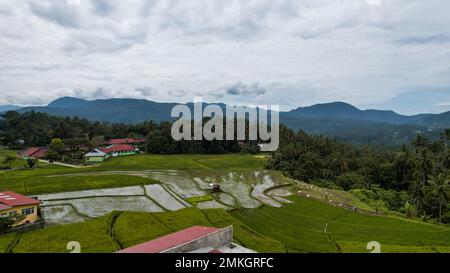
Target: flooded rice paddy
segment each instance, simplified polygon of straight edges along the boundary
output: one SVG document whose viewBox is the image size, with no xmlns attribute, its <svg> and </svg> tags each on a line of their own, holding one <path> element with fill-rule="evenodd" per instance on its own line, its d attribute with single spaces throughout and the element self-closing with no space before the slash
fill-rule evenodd
<svg viewBox="0 0 450 273">
<path fill-rule="evenodd" d="M 84 221 L 90 218 L 99 217 L 114 211 L 160 212 L 180 210 L 191 205 L 185 200 L 188 198 L 202 196 L 210 194 L 208 188 L 211 183 L 220 185 L 221 192 L 212 194 L 213 200 L 198 203 L 197 207 L 201 209 L 212 209 L 216 208 L 231 209 L 236 207 L 249 208 L 258 208 L 262 206 L 282 207 L 283 203 L 289 202 L 285 197 L 292 194 L 286 188 L 282 186 L 292 182 L 278 174 L 269 171 L 249 172 L 191 171 L 158 171 L 118 172 L 107 172 L 72 174 L 70 175 L 109 175 L 114 174 L 140 176 L 157 180 L 162 184 L 156 184 L 128 187 L 45 194 L 38 196 L 43 202 L 43 214 L 48 224 L 64 224 Z M 61 179 L 66 175 L 60 175 Z"/>
</svg>

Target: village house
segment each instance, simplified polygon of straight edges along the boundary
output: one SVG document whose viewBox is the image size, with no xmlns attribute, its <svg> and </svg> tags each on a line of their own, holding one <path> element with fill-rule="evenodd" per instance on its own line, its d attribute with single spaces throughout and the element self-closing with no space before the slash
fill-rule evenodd
<svg viewBox="0 0 450 273">
<path fill-rule="evenodd" d="M 5 192 L 0 192 L 0 217 L 17 217 L 18 221 L 12 226 L 14 227 L 26 224 L 31 224 L 36 222 L 40 219 L 39 215 L 39 211 L 40 201 L 23 195 L 12 192 L 7 191 Z"/>
<path fill-rule="evenodd" d="M 99 150 L 107 154 L 111 157 L 126 156 L 130 155 L 134 155 L 139 152 L 139 149 L 133 146 L 125 144 L 120 144 L 122 145 L 112 145 L 105 148 L 102 148 Z"/>
<path fill-rule="evenodd" d="M 102 151 L 98 149 L 96 149 L 84 155 L 86 162 L 91 163 L 96 163 L 103 162 L 106 158 L 110 157 L 107 154 Z"/>
<path fill-rule="evenodd" d="M 254 253 L 256 252 L 233 243 L 233 226 L 222 228 L 198 226 L 194 226 L 147 242 L 118 251 L 117 253 Z"/>
<path fill-rule="evenodd" d="M 45 158 L 48 151 L 48 148 L 46 147 L 31 147 L 26 150 L 19 152 L 18 155 L 21 159 L 22 158 L 26 160 L 31 159 L 41 159 Z"/>
<path fill-rule="evenodd" d="M 111 145 L 107 147 L 103 148 L 99 148 L 92 151 L 83 156 L 85 157 L 85 158 L 88 163 L 97 163 L 102 162 L 108 158 L 112 157 L 116 157 L 134 155 L 138 153 L 139 153 L 139 149 L 133 146 L 126 144 L 120 144 L 118 145 Z"/>
</svg>

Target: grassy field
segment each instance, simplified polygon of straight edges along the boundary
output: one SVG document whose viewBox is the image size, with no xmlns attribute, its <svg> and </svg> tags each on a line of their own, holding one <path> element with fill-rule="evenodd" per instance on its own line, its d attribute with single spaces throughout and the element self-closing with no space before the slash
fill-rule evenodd
<svg viewBox="0 0 450 273">
<path fill-rule="evenodd" d="M 231 170 L 235 171 L 244 170 L 256 170 L 264 168 L 265 159 L 263 158 L 245 154 L 215 155 L 184 155 L 148 155 L 142 155 L 127 157 L 116 158 L 109 160 L 95 168 L 98 170 Z"/>
<path fill-rule="evenodd" d="M 21 159 L 17 159 L 10 164 L 12 165 L 4 164 L 4 160 L 5 160 L 7 156 L 16 157 L 17 153 L 17 151 L 6 150 L 4 149 L 0 149 L 0 169 L 3 168 L 21 168 L 26 166 L 27 164 L 27 162 L 26 161 Z"/>
<path fill-rule="evenodd" d="M 81 223 L 66 225 L 54 226 L 41 230 L 29 232 L 22 234 L 18 243 L 12 250 L 15 253 L 66 253 L 71 252 L 66 249 L 67 243 L 74 241 L 81 243 L 81 251 L 84 253 L 88 253 L 113 252 L 117 250 L 117 246 L 109 234 L 109 227 L 108 225 L 111 215 L 110 215 Z"/>
<path fill-rule="evenodd" d="M 4 235 L 0 236 L 0 253 L 6 253 L 8 252 L 8 248 L 12 245 L 15 240 L 17 235 L 15 234 L 6 234 L 8 235 Z"/>
<path fill-rule="evenodd" d="M 295 203 L 286 205 L 282 210 L 266 206 L 259 209 L 249 210 L 235 210 L 232 215 L 258 232 L 271 237 L 283 243 L 289 251 L 296 252 L 363 252 L 367 253 L 366 246 L 368 242 L 377 241 L 381 244 L 382 251 L 391 252 L 409 252 L 419 250 L 423 252 L 450 252 L 450 228 L 442 226 L 427 224 L 409 220 L 391 217 L 373 216 L 366 215 L 342 209 L 311 199 L 293 196 L 289 198 Z"/>
<path fill-rule="evenodd" d="M 188 198 L 187 197 L 186 201 L 193 205 L 197 205 L 199 203 L 203 202 L 210 201 L 214 200 L 212 196 L 210 195 L 203 195 L 205 196 L 200 196 Z"/>
<path fill-rule="evenodd" d="M 12 249 L 13 253 L 68 253 L 66 246 L 71 241 L 79 241 L 82 253 L 109 253 L 150 240 L 196 225 L 224 227 L 234 224 L 235 230 L 235 238 L 238 243 L 261 252 L 280 252 L 284 251 L 282 244 L 275 240 L 259 234 L 239 221 L 223 210 L 204 211 L 194 208 L 188 208 L 176 212 L 158 213 L 121 212 L 115 212 L 103 217 L 81 223 L 48 227 L 43 230 L 28 232 L 20 235 L 20 239 Z M 5 252 L 15 240 L 15 234 L 0 235 L 0 252 Z"/>
<path fill-rule="evenodd" d="M 8 190 L 23 194 L 32 195 L 47 193 L 65 192 L 72 191 L 108 188 L 123 187 L 138 185 L 145 185 L 159 183 L 156 180 L 134 176 L 116 175 L 99 175 L 97 176 L 78 176 L 56 177 L 40 176 L 26 177 L 2 179 L 0 182 L 0 189 L 4 190 Z"/>
</svg>

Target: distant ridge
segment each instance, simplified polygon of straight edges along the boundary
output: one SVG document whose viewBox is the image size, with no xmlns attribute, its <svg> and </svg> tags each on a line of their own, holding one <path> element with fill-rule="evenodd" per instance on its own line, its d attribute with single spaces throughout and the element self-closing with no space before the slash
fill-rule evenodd
<svg viewBox="0 0 450 273">
<path fill-rule="evenodd" d="M 17 110 L 21 108 L 20 106 L 12 105 L 0 105 L 0 113 L 4 112 Z"/>
<path fill-rule="evenodd" d="M 76 116 L 97 121 L 103 121 L 120 123 L 139 123 L 147 120 L 162 121 L 173 120 L 170 116 L 171 110 L 178 103 L 162 103 L 141 99 L 115 98 L 111 99 L 87 100 L 71 97 L 62 97 L 42 107 L 29 107 L 21 108 L 12 106 L 4 111 L 15 110 L 22 112 L 33 110 L 59 116 Z M 310 119 L 345 120 L 354 120 L 386 123 L 400 125 L 408 124 L 428 127 L 433 128 L 445 128 L 450 127 L 450 112 L 439 114 L 425 114 L 410 116 L 401 115 L 393 111 L 387 110 L 361 110 L 350 104 L 343 102 L 333 102 L 329 103 L 316 104 L 308 107 L 300 107 L 294 110 L 287 112 L 280 112 L 281 118 L 295 119 L 293 118 Z M 192 107 L 192 103 L 187 104 Z"/>
<path fill-rule="evenodd" d="M 290 111 L 287 115 L 291 116 L 307 118 L 322 118 L 345 119 L 364 120 L 378 122 L 384 122 L 396 124 L 405 124 L 410 123 L 410 117 L 401 115 L 389 110 L 361 110 L 350 104 L 342 102 L 334 102 L 330 103 L 318 104 Z"/>
<path fill-rule="evenodd" d="M 303 130 L 309 133 L 320 134 L 345 140 L 354 141 L 363 144 L 370 144 L 374 142 L 402 144 L 412 140 L 418 133 L 433 133 L 444 128 L 450 128 L 450 112 L 439 114 L 424 114 L 412 116 L 406 116 L 387 110 L 361 110 L 350 104 L 343 102 L 332 102 L 313 105 L 308 107 L 302 107 L 286 112 L 280 112 L 280 122 L 285 125 L 295 130 Z M 51 115 L 77 117 L 102 122 L 134 124 L 152 120 L 156 122 L 174 120 L 170 116 L 172 108 L 179 103 L 162 103 L 141 99 L 130 99 L 122 98 L 91 100 L 69 97 L 62 97 L 50 103 L 46 106 L 36 107 L 28 107 L 17 109 L 18 112 L 32 111 L 47 113 Z M 193 107 L 193 103 L 188 103 L 188 107 Z M 225 104 L 218 104 L 223 108 Z"/>
</svg>

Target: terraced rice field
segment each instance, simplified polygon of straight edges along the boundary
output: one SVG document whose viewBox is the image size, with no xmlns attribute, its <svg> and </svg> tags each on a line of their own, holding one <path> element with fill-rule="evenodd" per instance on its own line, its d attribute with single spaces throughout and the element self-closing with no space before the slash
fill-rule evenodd
<svg viewBox="0 0 450 273">
<path fill-rule="evenodd" d="M 30 232 L 20 235 L 11 234 L 0 236 L 0 252 L 29 253 L 68 253 L 67 243 L 71 241 L 80 241 L 82 253 L 109 253 L 177 231 L 195 225 L 199 225 L 223 227 L 233 225 L 235 229 L 235 242 L 245 246 L 263 252 L 284 252 L 284 247 L 280 242 L 260 234 L 235 219 L 229 214 L 223 210 L 209 210 L 203 211 L 196 208 L 189 208 L 178 211 L 162 213 L 128 212 L 115 212 L 96 219 L 74 224 L 52 226 L 46 229 Z"/>
<path fill-rule="evenodd" d="M 418 250 L 422 252 L 450 252 L 450 228 L 445 226 L 433 225 L 415 221 L 398 218 L 382 216 L 370 216 L 330 205 L 310 198 L 292 196 L 288 198 L 293 204 L 285 204 L 283 208 L 279 209 L 267 206 L 259 209 L 243 209 L 232 211 L 232 215 L 258 232 L 282 242 L 290 252 L 349 252 L 368 253 L 367 244 L 372 241 L 380 242 L 382 252 L 414 252 Z"/>
</svg>

